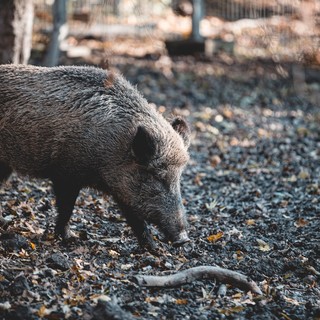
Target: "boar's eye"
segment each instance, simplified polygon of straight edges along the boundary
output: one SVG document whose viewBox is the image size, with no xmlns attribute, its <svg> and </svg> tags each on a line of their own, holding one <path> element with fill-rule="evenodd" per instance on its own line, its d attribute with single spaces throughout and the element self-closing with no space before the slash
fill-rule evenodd
<svg viewBox="0 0 320 320">
<path fill-rule="evenodd" d="M 145 128 L 141 126 L 138 127 L 138 128 L 135 136 L 132 143 L 132 150 L 138 164 L 145 166 L 148 164 L 154 155 L 156 151 L 156 146 L 155 141 L 153 138 Z"/>
</svg>

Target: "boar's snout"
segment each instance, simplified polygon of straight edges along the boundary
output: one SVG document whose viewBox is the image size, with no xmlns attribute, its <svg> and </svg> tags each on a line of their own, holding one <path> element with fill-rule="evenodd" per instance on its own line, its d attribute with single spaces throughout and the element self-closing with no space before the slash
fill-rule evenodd
<svg viewBox="0 0 320 320">
<path fill-rule="evenodd" d="M 190 242 L 190 238 L 189 238 L 187 233 L 186 231 L 182 231 L 178 236 L 173 242 L 173 245 L 179 247 L 177 246 L 182 246 L 184 244 L 188 242 Z"/>
<path fill-rule="evenodd" d="M 165 233 L 167 240 L 171 241 L 174 246 L 181 246 L 185 243 L 190 241 L 187 231 L 188 225 L 185 214 L 183 208 L 181 208 L 172 216 L 170 221 L 166 221 L 166 224 L 162 226 L 161 230 Z"/>
</svg>

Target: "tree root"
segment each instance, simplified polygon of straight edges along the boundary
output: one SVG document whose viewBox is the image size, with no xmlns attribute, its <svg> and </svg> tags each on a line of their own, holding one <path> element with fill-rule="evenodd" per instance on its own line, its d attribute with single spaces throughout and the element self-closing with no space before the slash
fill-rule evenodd
<svg viewBox="0 0 320 320">
<path fill-rule="evenodd" d="M 140 275 L 134 276 L 134 279 L 138 285 L 142 286 L 151 287 L 173 287 L 193 282 L 193 281 L 201 279 L 215 279 L 222 283 L 230 284 L 241 289 L 245 291 L 250 291 L 257 294 L 262 295 L 262 292 L 255 282 L 246 276 L 240 273 L 226 269 L 218 267 L 208 266 L 197 266 L 171 275 L 165 276 L 156 276 Z"/>
</svg>

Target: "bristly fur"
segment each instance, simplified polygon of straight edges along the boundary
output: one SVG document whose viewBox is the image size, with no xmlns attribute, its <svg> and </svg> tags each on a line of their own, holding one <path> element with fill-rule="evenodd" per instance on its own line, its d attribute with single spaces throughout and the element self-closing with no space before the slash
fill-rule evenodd
<svg viewBox="0 0 320 320">
<path fill-rule="evenodd" d="M 139 222 L 144 223 L 145 218 L 155 223 L 174 240 L 174 233 L 179 233 L 186 225 L 181 200 L 179 183 L 182 170 L 188 159 L 189 129 L 184 120 L 179 119 L 172 126 L 153 108 L 147 102 L 135 88 L 120 75 L 97 68 L 68 66 L 50 68 L 16 65 L 0 65 L 0 182 L 2 171 L 6 173 L 2 180 L 6 178 L 11 170 L 32 176 L 49 178 L 53 181 L 56 197 L 59 195 L 58 208 L 59 213 L 58 224 L 67 224 L 72 211 L 74 201 L 81 187 L 90 186 L 112 194 L 124 210 L 125 216 L 139 238 L 139 228 L 131 222 L 131 216 L 138 217 Z M 67 196 L 60 192 L 64 184 L 74 191 Z M 171 228 L 164 226 L 168 221 L 174 221 Z M 147 140 L 149 147 L 140 144 Z M 138 132 L 139 139 L 134 140 Z M 68 216 L 63 220 L 62 215 Z"/>
</svg>

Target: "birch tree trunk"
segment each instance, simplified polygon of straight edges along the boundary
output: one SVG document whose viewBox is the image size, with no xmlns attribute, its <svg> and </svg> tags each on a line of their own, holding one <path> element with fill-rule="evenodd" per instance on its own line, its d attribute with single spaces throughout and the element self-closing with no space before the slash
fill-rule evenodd
<svg viewBox="0 0 320 320">
<path fill-rule="evenodd" d="M 34 11 L 33 10 L 33 0 L 1 0 L 0 3 L 0 63 L 28 64 L 27 63 L 30 57 L 32 42 L 32 31 Z"/>
</svg>

